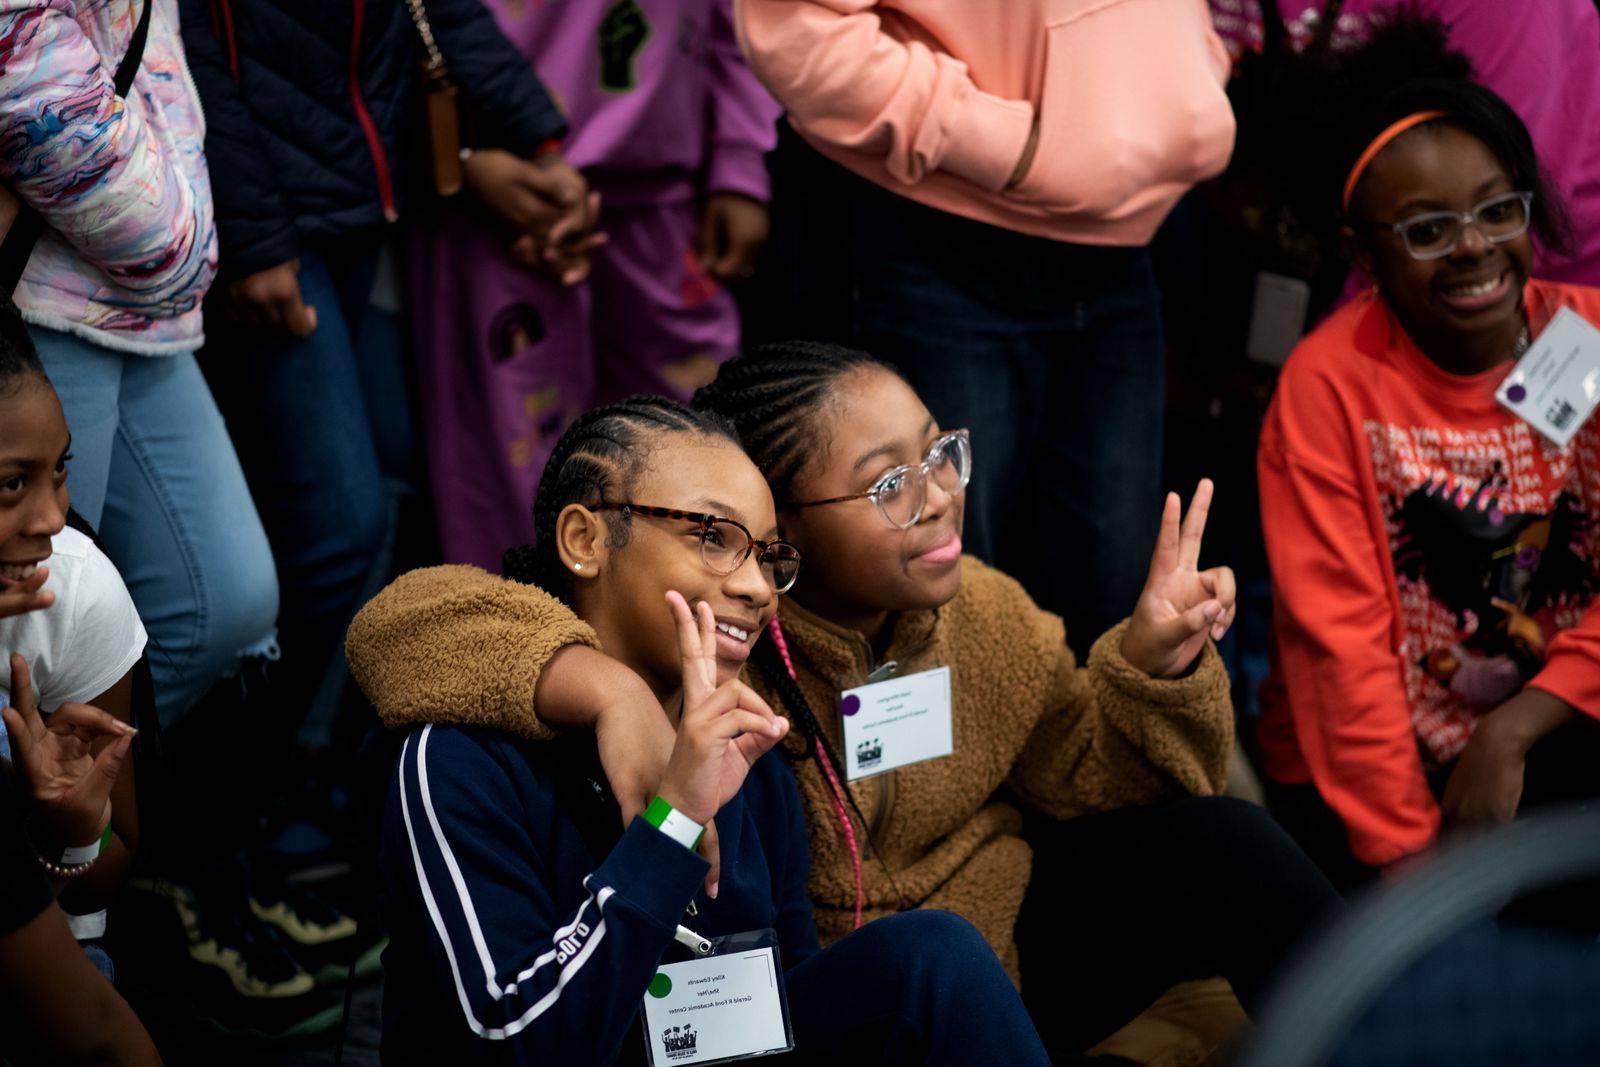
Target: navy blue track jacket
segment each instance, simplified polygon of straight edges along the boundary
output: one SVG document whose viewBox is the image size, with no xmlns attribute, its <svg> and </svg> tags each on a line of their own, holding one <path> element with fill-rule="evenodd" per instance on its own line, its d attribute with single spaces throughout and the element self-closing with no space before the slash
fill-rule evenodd
<svg viewBox="0 0 1600 1067">
<path fill-rule="evenodd" d="M 384 1064 L 484 1064 L 597 1065 L 637 1056 L 640 1005 L 659 962 L 688 957 L 672 938 L 679 922 L 708 937 L 771 926 L 778 934 L 783 966 L 790 968 L 819 950 L 808 894 L 807 828 L 792 772 L 778 751 L 754 765 L 742 790 L 715 818 L 723 855 L 718 900 L 706 899 L 702 886 L 708 867 L 700 857 L 638 818 L 622 833 L 613 813 L 607 839 L 597 845 L 594 812 L 583 808 L 603 780 L 593 760 L 593 738 L 577 740 L 579 756 L 561 744 L 527 742 L 495 729 L 429 725 L 407 733 L 386 799 L 380 850 L 390 948 L 385 952 Z"/>
</svg>

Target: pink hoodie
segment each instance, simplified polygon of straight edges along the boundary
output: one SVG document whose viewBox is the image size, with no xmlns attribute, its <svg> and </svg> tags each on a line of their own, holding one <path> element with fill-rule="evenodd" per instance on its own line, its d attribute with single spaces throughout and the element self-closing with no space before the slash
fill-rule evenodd
<svg viewBox="0 0 1600 1067">
<path fill-rule="evenodd" d="M 1028 234 L 1074 243 L 1121 245 L 1146 244 L 1176 200 L 1193 184 L 1221 171 L 1232 149 L 1234 121 L 1223 89 L 1230 63 L 1200 0 L 736 0 L 739 36 L 754 72 L 786 108 L 796 129 L 821 152 L 857 174 L 928 206 Z M 1032 166 L 1015 190 L 1004 189 L 1025 148 L 1037 113 L 1040 137 Z"/>
</svg>

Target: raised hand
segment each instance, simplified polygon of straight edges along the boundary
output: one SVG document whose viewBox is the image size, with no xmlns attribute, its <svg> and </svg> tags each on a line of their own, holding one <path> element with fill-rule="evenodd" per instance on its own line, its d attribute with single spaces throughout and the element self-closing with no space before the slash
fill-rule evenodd
<svg viewBox="0 0 1600 1067">
<path fill-rule="evenodd" d="M 46 566 L 38 566 L 28 578 L 18 581 L 0 578 L 0 619 L 48 608 L 55 600 L 54 592 L 41 589 L 50 575 Z"/>
<path fill-rule="evenodd" d="M 718 687 L 715 657 L 715 619 L 710 607 L 702 602 L 693 613 L 685 599 L 675 591 L 665 594 L 677 623 L 683 678 L 683 709 L 676 740 L 659 792 L 663 799 L 697 823 L 708 823 L 722 806 L 740 790 L 750 767 L 788 733 L 788 720 L 776 715 L 767 703 L 736 677 Z"/>
<path fill-rule="evenodd" d="M 612 687 L 615 698 L 596 716 L 595 729 L 598 754 L 611 789 L 618 802 L 624 828 L 646 809 L 652 797 L 658 794 L 678 736 L 653 693 L 639 681 L 638 692 L 627 686 Z M 720 879 L 720 847 L 714 822 L 707 822 L 697 850 L 710 865 L 705 884 L 709 894 Z"/>
<path fill-rule="evenodd" d="M 45 721 L 38 713 L 26 660 L 19 654 L 11 654 L 11 706 L 2 711 L 17 770 L 32 803 L 32 813 L 51 839 L 49 845 L 64 848 L 86 846 L 99 838 L 111 820 L 111 794 L 136 732 L 132 727 L 101 710 L 88 705 L 67 703 Z"/>
<path fill-rule="evenodd" d="M 1213 494 L 1213 482 L 1201 480 L 1180 527 L 1180 499 L 1176 493 L 1169 493 L 1164 506 L 1158 540 L 1147 580 L 1121 644 L 1122 655 L 1129 663 L 1155 677 L 1176 677 L 1188 670 L 1208 639 L 1220 640 L 1233 620 L 1236 608 L 1236 582 L 1230 567 L 1198 570 L 1203 535 Z"/>
</svg>

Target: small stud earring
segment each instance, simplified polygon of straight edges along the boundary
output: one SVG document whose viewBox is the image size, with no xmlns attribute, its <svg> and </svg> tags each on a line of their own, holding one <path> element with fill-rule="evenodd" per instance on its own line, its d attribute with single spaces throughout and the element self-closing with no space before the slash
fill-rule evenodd
<svg viewBox="0 0 1600 1067">
<path fill-rule="evenodd" d="M 584 566 L 580 563 L 581 564 L 574 564 L 574 571 L 582 571 Z"/>
</svg>

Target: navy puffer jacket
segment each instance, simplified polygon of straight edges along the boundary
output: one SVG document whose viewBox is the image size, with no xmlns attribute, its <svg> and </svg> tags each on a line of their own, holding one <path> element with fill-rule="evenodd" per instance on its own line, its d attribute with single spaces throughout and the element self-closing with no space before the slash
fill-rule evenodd
<svg viewBox="0 0 1600 1067">
<path fill-rule="evenodd" d="M 206 149 L 215 198 L 222 276 L 236 279 L 295 258 L 301 241 L 330 238 L 397 219 L 404 187 L 425 171 L 420 79 L 421 41 L 402 0 L 181 0 L 185 48 L 207 117 Z M 480 0 L 424 0 L 428 18 L 474 128 L 474 143 L 526 155 L 565 131 L 565 121 L 524 58 L 503 36 Z"/>
</svg>

